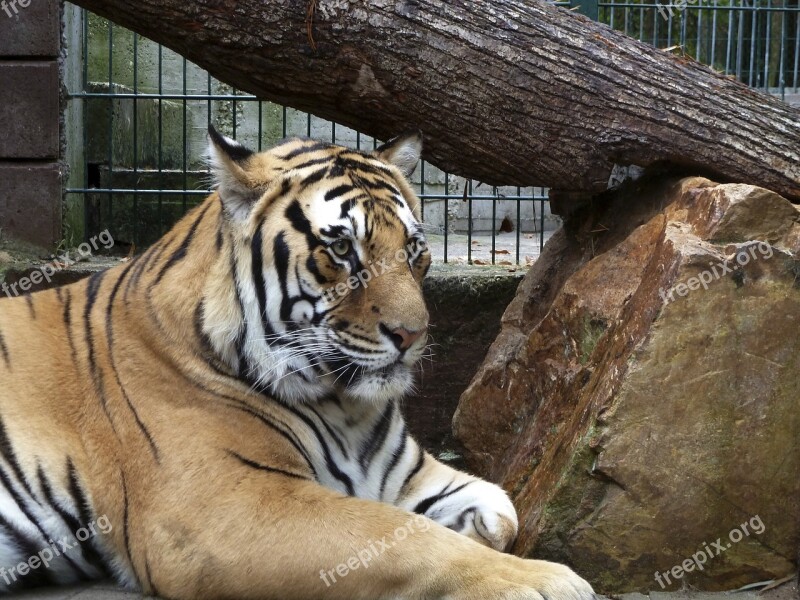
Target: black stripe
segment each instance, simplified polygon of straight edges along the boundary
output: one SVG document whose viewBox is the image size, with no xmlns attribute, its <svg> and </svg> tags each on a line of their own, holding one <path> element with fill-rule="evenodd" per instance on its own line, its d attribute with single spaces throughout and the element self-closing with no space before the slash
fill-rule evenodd
<svg viewBox="0 0 800 600">
<path fill-rule="evenodd" d="M 144 591 L 147 592 L 152 596 L 157 598 L 161 596 L 153 581 L 148 557 L 145 552 L 145 574 L 147 585 L 150 588 Z"/>
<path fill-rule="evenodd" d="M 320 271 L 315 257 L 313 253 L 308 255 L 306 262 L 306 267 L 309 272 L 313 275 L 317 283 L 321 285 L 328 283 L 327 279 Z"/>
<path fill-rule="evenodd" d="M 474 507 L 469 507 L 461 512 L 457 520 L 447 527 L 455 531 L 460 533 L 463 529 L 466 523 L 467 517 L 476 513 L 478 508 Z M 479 532 L 476 527 L 476 532 L 483 538 L 489 540 Z"/>
<path fill-rule="evenodd" d="M 290 167 L 294 170 L 301 170 L 312 166 L 321 165 L 330 165 L 333 160 L 330 156 L 326 156 L 322 158 L 310 159 L 304 162 L 297 165 Z M 333 167 L 329 166 L 325 167 L 326 172 L 333 173 Z"/>
<path fill-rule="evenodd" d="M 88 348 L 88 357 L 91 369 L 96 371 L 95 353 L 91 322 L 91 312 L 97 300 L 99 290 L 106 272 L 102 271 L 91 276 L 88 281 L 87 288 L 87 295 L 86 304 L 84 308 L 84 320 L 86 340 Z"/>
<path fill-rule="evenodd" d="M 363 177 L 358 179 L 360 187 L 372 190 L 385 190 L 397 195 L 398 196 L 402 195 L 397 187 L 381 178 L 377 178 L 375 181 Z M 397 197 L 392 199 L 397 203 Z"/>
<path fill-rule="evenodd" d="M 36 312 L 31 294 L 27 294 L 22 297 L 24 297 L 30 313 L 31 315 L 31 319 L 34 320 L 36 319 Z"/>
<path fill-rule="evenodd" d="M 7 432 L 3 418 L 0 415 L 0 453 L 11 468 L 16 477 L 30 497 L 36 500 L 31 488 L 23 472 L 16 456 L 9 438 Z"/>
<path fill-rule="evenodd" d="M 51 506 L 61 517 L 70 530 L 74 533 L 83 526 L 76 517 L 64 510 L 57 502 L 54 496 L 52 487 L 44 472 L 42 465 L 40 464 L 37 470 L 38 478 L 46 500 Z"/>
<path fill-rule="evenodd" d="M 321 414 L 319 414 L 310 404 L 304 406 L 316 416 L 323 425 L 330 436 L 336 443 L 345 459 L 347 459 L 349 455 L 341 435 L 325 420 Z"/>
<path fill-rule="evenodd" d="M 327 148 L 331 148 L 330 144 L 322 142 L 313 142 L 315 143 L 306 144 L 287 153 L 277 158 L 288 161 L 306 153 L 310 153 Z"/>
<path fill-rule="evenodd" d="M 341 184 L 327 191 L 324 195 L 324 200 L 329 201 L 341 197 L 355 189 L 352 185 L 348 184 Z"/>
<path fill-rule="evenodd" d="M 273 258 L 282 292 L 281 297 L 280 317 L 283 322 L 291 322 L 291 314 L 293 303 L 288 290 L 288 273 L 290 257 L 290 252 L 289 247 L 285 240 L 285 232 L 280 232 L 274 240 L 273 245 Z"/>
<path fill-rule="evenodd" d="M 359 353 L 366 356 L 362 356 L 359 358 L 369 358 L 369 355 L 382 355 L 386 352 L 380 349 L 373 349 L 362 347 L 349 341 L 342 336 L 341 333 L 345 333 L 350 334 L 350 332 L 340 332 L 340 334 L 337 338 L 337 343 L 343 348 L 350 350 L 355 353 Z"/>
<path fill-rule="evenodd" d="M 227 377 L 232 377 L 234 376 L 229 367 L 216 352 L 208 336 L 203 329 L 204 321 L 205 299 L 202 299 L 198 304 L 194 312 L 194 317 L 193 322 L 195 333 L 199 346 L 199 358 L 218 374 Z"/>
<path fill-rule="evenodd" d="M 42 534 L 45 538 L 49 537 L 41 530 L 36 520 L 29 510 L 26 501 L 16 488 L 4 468 L 0 467 L 0 482 L 4 486 L 11 496 L 14 502 L 26 517 Z M 27 484 L 25 484 L 26 490 L 27 488 Z"/>
<path fill-rule="evenodd" d="M 166 245 L 166 237 L 162 237 L 143 254 L 136 257 L 133 260 L 136 264 L 133 274 L 129 280 L 125 290 L 124 297 L 125 302 L 127 303 L 131 289 L 135 288 L 138 284 L 139 279 L 152 258 L 159 250 L 163 251 L 163 249 Z"/>
<path fill-rule="evenodd" d="M 325 178 L 329 171 L 329 167 L 326 166 L 315 171 L 303 178 L 299 185 L 298 192 L 301 191 L 311 185 L 320 181 Z"/>
<path fill-rule="evenodd" d="M 414 477 L 419 473 L 422 468 L 424 464 L 425 454 L 423 450 L 417 445 L 418 458 L 417 462 L 413 468 L 408 474 L 403 483 L 398 494 L 398 497 L 401 497 L 406 488 Z"/>
<path fill-rule="evenodd" d="M 274 421 L 262 414 L 253 410 L 249 406 L 243 405 L 231 403 L 227 404 L 232 408 L 247 413 L 260 421 L 266 426 L 273 430 L 289 442 L 300 454 L 313 474 L 315 478 L 317 477 L 315 468 L 309 455 L 294 432 L 284 423 L 278 421 Z"/>
<path fill-rule="evenodd" d="M 79 522 L 84 529 L 93 521 L 91 505 L 82 488 L 79 480 L 79 476 L 71 458 L 68 457 L 66 466 L 67 470 L 69 483 L 67 490 L 78 512 L 78 516 Z M 89 540 L 86 553 L 91 564 L 96 567 L 105 575 L 110 576 L 111 571 L 103 557 L 97 550 Z"/>
<path fill-rule="evenodd" d="M 82 527 L 77 518 L 61 507 L 56 500 L 53 491 L 52 486 L 45 475 L 42 465 L 40 464 L 37 471 L 39 482 L 47 502 L 59 515 L 70 530 L 73 535 Z M 83 559 L 88 563 L 99 569 L 101 573 L 105 571 L 102 561 L 98 561 L 99 555 L 90 544 L 82 543 L 79 546 Z M 80 580 L 88 580 L 93 577 L 76 564 L 79 574 Z"/>
<path fill-rule="evenodd" d="M 388 464 L 383 476 L 380 489 L 379 499 L 382 500 L 389 477 L 399 463 L 400 460 L 404 454 L 407 445 L 408 437 L 408 431 L 404 423 L 401 433 L 401 440 L 399 445 L 393 452 L 391 461 Z"/>
<path fill-rule="evenodd" d="M 412 512 L 423 515 L 436 503 L 462 490 L 472 483 L 474 481 L 469 481 L 447 492 L 452 482 L 447 486 L 438 494 L 425 499 L 419 502 Z"/>
<path fill-rule="evenodd" d="M 349 476 L 340 470 L 332 455 L 329 447 L 322 434 L 311 419 L 292 406 L 281 404 L 281 405 L 304 422 L 314 434 L 318 441 L 324 454 L 327 468 L 330 474 L 334 476 L 339 481 L 345 485 L 348 495 L 355 496 L 353 483 Z"/>
<path fill-rule="evenodd" d="M 370 435 L 364 443 L 359 460 L 363 472 L 366 474 L 371 461 L 377 452 L 384 444 L 389 431 L 393 423 L 393 419 L 395 406 L 394 402 L 389 402 L 374 426 Z"/>
<path fill-rule="evenodd" d="M 21 552 L 26 552 L 27 557 L 37 554 L 40 549 L 40 541 L 37 539 L 31 539 L 28 534 L 17 527 L 15 523 L 9 520 L 0 512 L 0 526 L 6 529 L 9 534 L 13 537 L 16 544 Z"/>
<path fill-rule="evenodd" d="M 216 237 L 215 244 L 217 252 L 219 253 L 222 251 L 224 238 L 223 239 L 222 218 L 222 211 L 220 215 L 218 227 Z"/>
<path fill-rule="evenodd" d="M 64 305 L 62 317 L 70 349 L 73 364 L 77 364 L 77 352 L 71 327 L 72 321 L 72 295 L 70 290 L 66 287 L 65 291 L 66 297 L 63 304 Z"/>
<path fill-rule="evenodd" d="M 373 239 L 374 225 L 376 221 L 374 208 L 375 206 L 375 200 L 371 198 L 363 203 L 364 215 L 364 219 L 365 239 L 369 240 Z"/>
<path fill-rule="evenodd" d="M 295 200 L 286 208 L 285 216 L 296 230 L 305 235 L 310 250 L 312 250 L 321 244 L 313 233 L 311 224 L 303 211 L 299 201 Z"/>
<path fill-rule="evenodd" d="M 259 307 L 259 313 L 260 313 L 265 335 L 270 336 L 274 336 L 275 332 L 270 322 L 268 312 L 266 292 L 266 285 L 263 272 L 263 241 L 262 222 L 259 226 L 251 242 L 251 270 Z"/>
<path fill-rule="evenodd" d="M 149 289 L 151 289 L 156 285 L 158 285 L 168 270 L 169 270 L 183 259 L 186 255 L 189 247 L 201 222 L 211 205 L 210 203 L 206 203 L 192 224 L 187 234 L 178 248 L 169 258 L 159 272 L 154 282 L 150 284 Z"/>
<path fill-rule="evenodd" d="M 11 538 L 24 558 L 35 556 L 42 550 L 41 544 L 38 540 L 34 541 L 27 537 L 25 533 L 19 530 L 15 525 L 0 514 L 0 526 Z M 27 587 L 40 587 L 59 583 L 52 578 L 49 568 L 41 568 L 39 569 L 30 569 L 26 575 L 18 577 L 8 584 L 8 591 L 18 591 Z"/>
<path fill-rule="evenodd" d="M 157 265 L 162 255 L 175 237 L 175 233 L 170 231 L 151 246 L 149 250 L 137 258 L 140 264 L 128 285 L 136 286 L 143 272 L 151 272 Z M 127 296 L 127 287 L 126 289 L 126 298 Z"/>
<path fill-rule="evenodd" d="M 331 225 L 329 226 L 320 228 L 320 233 L 324 236 L 335 239 L 343 236 L 348 233 L 347 227 L 340 225 Z"/>
<path fill-rule="evenodd" d="M 106 309 L 106 335 L 108 348 L 110 368 L 113 373 L 118 387 L 126 403 L 134 416 L 136 424 L 148 442 L 152 453 L 157 463 L 160 463 L 159 451 L 151 434 L 147 427 L 143 423 L 137 410 L 133 404 L 123 384 L 114 359 L 113 314 L 114 302 L 120 288 L 134 263 L 129 263 L 119 277 L 111 292 Z"/>
<path fill-rule="evenodd" d="M 1 331 L 0 333 L 0 354 L 2 354 L 3 359 L 7 369 L 11 370 L 10 354 Z"/>
<path fill-rule="evenodd" d="M 233 160 L 238 163 L 244 162 L 252 156 L 254 152 L 238 143 L 232 143 L 216 130 L 213 126 L 209 126 L 208 131 L 209 136 L 216 147 L 223 152 Z"/>
<path fill-rule="evenodd" d="M 170 231 L 163 237 L 151 248 L 152 252 L 148 251 L 144 256 L 152 255 L 148 258 L 144 258 L 143 264 L 144 270 L 149 273 L 155 269 L 159 262 L 161 257 L 167 249 L 176 236 L 175 232 Z M 138 278 L 140 274 L 137 272 L 134 277 L 134 284 L 138 283 Z"/>
<path fill-rule="evenodd" d="M 72 462 L 71 458 L 67 458 L 67 469 L 69 482 L 68 491 L 79 514 L 79 521 L 82 527 L 87 526 L 92 521 L 91 506 L 83 490 L 79 481 L 77 470 Z"/>
<path fill-rule="evenodd" d="M 295 473 L 261 464 L 246 458 L 231 450 L 227 450 L 227 453 L 238 460 L 243 464 L 251 468 L 271 473 L 280 474 L 288 477 L 306 480 L 308 480 L 308 478 L 302 475 Z"/>
<path fill-rule="evenodd" d="M 363 174 L 383 176 L 391 175 L 389 168 L 384 166 L 363 161 L 364 156 L 356 155 L 349 155 L 352 158 L 348 158 L 348 154 L 343 154 L 337 158 L 337 163 L 341 169 L 349 171 L 352 176 L 363 178 Z"/>
<path fill-rule="evenodd" d="M 130 544 L 129 529 L 129 501 L 125 473 L 120 471 L 123 495 L 123 535 L 126 552 L 131 567 L 138 578 L 138 574 L 133 560 Z"/>
<path fill-rule="evenodd" d="M 245 368 L 247 363 L 247 359 L 244 354 L 244 345 L 247 339 L 248 327 L 247 319 L 246 319 L 239 281 L 238 264 L 235 257 L 235 253 L 231 252 L 230 258 L 231 266 L 231 271 L 233 275 L 235 293 L 237 304 L 241 318 L 239 321 L 239 326 L 234 343 L 236 353 L 238 362 L 238 373 L 240 377 L 249 374 Z"/>
<path fill-rule="evenodd" d="M 32 525 L 38 530 L 42 537 L 44 542 L 52 538 L 49 532 L 46 532 L 39 522 L 30 511 L 25 500 L 16 489 L 4 469 L 0 468 L 0 482 L 6 489 L 19 509 Z M 75 571 L 81 572 L 76 563 L 68 555 L 63 554 L 65 559 Z"/>
<path fill-rule="evenodd" d="M 347 218 L 348 214 L 357 203 L 357 198 L 352 198 L 342 202 L 340 208 L 340 218 L 342 219 Z"/>
<path fill-rule="evenodd" d="M 98 368 L 96 361 L 95 354 L 94 336 L 92 331 L 91 312 L 97 300 L 98 293 L 107 271 L 101 271 L 91 276 L 88 281 L 86 293 L 86 302 L 83 315 L 85 336 L 85 340 L 87 347 L 88 360 L 90 373 L 102 406 L 103 410 L 111 425 L 116 434 L 116 430 L 107 403 L 103 374 Z"/>
</svg>

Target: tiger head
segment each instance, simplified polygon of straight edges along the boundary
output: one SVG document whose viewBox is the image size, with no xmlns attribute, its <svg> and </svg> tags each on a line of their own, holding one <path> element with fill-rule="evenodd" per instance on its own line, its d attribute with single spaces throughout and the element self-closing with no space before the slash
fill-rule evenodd
<svg viewBox="0 0 800 600">
<path fill-rule="evenodd" d="M 427 338 L 428 314 L 420 287 L 431 261 L 419 219 L 420 202 L 406 181 L 420 158 L 421 139 L 418 133 L 401 136 L 368 153 L 306 139 L 291 138 L 264 152 L 256 153 L 211 129 L 209 157 L 233 253 L 232 269 L 241 313 L 235 358 L 241 376 L 288 401 L 303 401 L 333 394 L 366 401 L 384 401 L 404 395 L 413 387 L 413 369 L 424 353 Z"/>
</svg>

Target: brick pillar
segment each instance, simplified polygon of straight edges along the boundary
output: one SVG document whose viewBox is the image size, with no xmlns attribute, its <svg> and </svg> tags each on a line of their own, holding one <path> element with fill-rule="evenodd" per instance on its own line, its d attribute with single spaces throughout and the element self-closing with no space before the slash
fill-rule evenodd
<svg viewBox="0 0 800 600">
<path fill-rule="evenodd" d="M 60 48 L 60 6 L 58 0 L 0 0 L 0 228 L 3 233 L 45 247 L 51 247 L 61 238 L 62 196 L 61 182 L 62 174 L 60 131 L 60 84 L 58 59 Z"/>
</svg>

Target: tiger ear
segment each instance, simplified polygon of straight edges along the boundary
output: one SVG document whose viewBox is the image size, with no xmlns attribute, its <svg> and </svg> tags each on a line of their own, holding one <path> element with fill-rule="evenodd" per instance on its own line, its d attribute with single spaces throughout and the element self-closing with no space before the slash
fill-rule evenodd
<svg viewBox="0 0 800 600">
<path fill-rule="evenodd" d="M 209 141 L 208 160 L 214 179 L 214 184 L 219 194 L 226 212 L 232 218 L 238 220 L 244 220 L 262 193 L 247 174 L 247 163 L 255 153 L 251 150 L 218 132 L 211 124 L 208 130 Z"/>
<path fill-rule="evenodd" d="M 422 133 L 417 130 L 405 133 L 390 140 L 376 149 L 373 153 L 376 157 L 399 168 L 405 177 L 410 177 L 413 173 L 421 157 L 422 143 Z"/>
</svg>

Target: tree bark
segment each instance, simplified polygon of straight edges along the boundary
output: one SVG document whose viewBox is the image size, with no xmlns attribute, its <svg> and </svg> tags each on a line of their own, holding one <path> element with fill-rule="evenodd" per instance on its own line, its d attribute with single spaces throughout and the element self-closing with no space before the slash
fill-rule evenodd
<svg viewBox="0 0 800 600">
<path fill-rule="evenodd" d="M 425 132 L 426 158 L 445 170 L 493 184 L 544 185 L 568 195 L 586 196 L 605 190 L 614 164 L 647 166 L 662 162 L 712 174 L 718 179 L 757 184 L 800 202 L 800 112 L 777 99 L 751 89 L 696 62 L 658 50 L 583 17 L 538 0 L 98 0 L 74 0 L 78 4 L 169 47 L 210 71 L 216 78 L 260 97 L 301 109 L 383 139 L 415 126 Z"/>
</svg>

